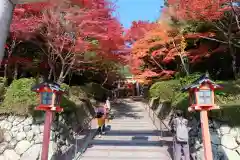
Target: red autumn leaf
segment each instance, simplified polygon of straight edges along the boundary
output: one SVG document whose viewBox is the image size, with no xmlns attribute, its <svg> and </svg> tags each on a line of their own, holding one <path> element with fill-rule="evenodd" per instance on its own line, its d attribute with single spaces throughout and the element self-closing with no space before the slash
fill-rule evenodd
<svg viewBox="0 0 240 160">
<path fill-rule="evenodd" d="M 230 3 L 233 1 L 227 0 L 181 0 L 168 0 L 169 7 L 177 18 L 181 19 L 190 20 L 206 20 L 210 21 L 212 20 L 216 20 L 222 17 L 223 16 L 225 11 L 230 9 Z"/>
<path fill-rule="evenodd" d="M 131 28 L 126 31 L 125 38 L 126 42 L 130 43 L 131 44 L 132 44 L 138 40 L 144 37 L 147 32 L 153 29 L 156 25 L 155 23 L 151 23 L 146 21 L 135 21 L 131 23 L 133 24 L 132 25 Z"/>
<path fill-rule="evenodd" d="M 158 74 L 157 73 L 152 71 L 148 69 L 146 70 L 142 73 L 141 73 L 140 77 L 143 78 L 145 78 L 156 77 L 160 75 Z"/>
</svg>

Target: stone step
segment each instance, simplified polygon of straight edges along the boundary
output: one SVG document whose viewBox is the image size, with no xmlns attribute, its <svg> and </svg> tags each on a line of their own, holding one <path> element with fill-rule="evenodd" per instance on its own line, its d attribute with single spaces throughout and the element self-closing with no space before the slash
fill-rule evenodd
<svg viewBox="0 0 240 160">
<path fill-rule="evenodd" d="M 161 132 L 157 130 L 152 121 L 149 117 L 146 111 L 142 102 L 136 102 L 129 100 L 127 104 L 125 100 L 120 104 L 113 105 L 112 112 L 114 117 L 107 125 L 106 135 L 104 135 L 100 138 L 96 136 L 94 139 L 89 142 L 88 148 L 79 160 L 118 160 L 122 159 L 127 160 L 171 160 L 168 148 L 172 146 L 172 137 L 160 137 Z"/>
<path fill-rule="evenodd" d="M 114 118 L 110 121 L 114 122 L 118 123 L 116 122 L 122 123 L 120 122 L 132 123 L 130 122 L 135 123 L 139 123 L 137 122 L 141 123 L 145 123 L 143 122 L 148 123 L 152 123 L 151 119 L 143 117 L 141 118 L 128 118 L 124 119 L 118 118 Z"/>
<path fill-rule="evenodd" d="M 105 135 L 101 137 L 96 136 L 94 139 L 95 140 L 110 140 L 125 141 L 144 141 L 142 142 L 147 141 L 159 141 L 160 139 L 160 137 L 158 136 L 111 136 Z"/>
<path fill-rule="evenodd" d="M 115 119 L 111 120 L 111 122 L 120 123 L 152 123 L 152 121 L 151 120 L 147 118 L 145 119 L 146 118 L 142 119 L 133 119 L 135 118 L 131 119 L 127 118 L 129 119 Z"/>
<path fill-rule="evenodd" d="M 107 124 L 112 125 L 136 125 L 140 126 L 141 125 L 146 125 L 144 126 L 149 125 L 153 125 L 153 124 L 147 121 L 142 122 L 136 121 L 131 122 L 119 121 L 113 121 L 109 120 L 111 121 Z"/>
<path fill-rule="evenodd" d="M 153 128 L 150 126 L 141 126 L 143 127 L 139 126 L 111 126 L 110 129 L 113 130 L 139 130 L 143 129 L 144 130 L 149 130 Z"/>
<path fill-rule="evenodd" d="M 138 127 L 147 128 L 151 129 L 155 127 L 153 124 L 128 124 L 122 123 L 124 124 L 107 124 L 107 126 L 112 127 L 132 127 L 135 128 L 133 127 L 137 128 Z"/>
<path fill-rule="evenodd" d="M 151 123 L 145 122 L 147 123 L 134 123 L 126 122 L 128 123 L 124 122 L 111 122 L 111 120 L 108 124 L 107 122 L 106 125 L 115 126 L 153 126 L 154 129 L 154 125 Z"/>
<path fill-rule="evenodd" d="M 134 124 L 132 123 L 136 124 L 137 121 L 137 124 L 152 124 L 152 121 L 150 120 L 143 120 L 145 121 L 141 120 L 137 120 L 131 121 L 133 120 L 129 121 L 125 120 L 120 119 L 122 120 L 118 119 L 120 120 L 112 119 L 114 120 L 110 120 L 109 124 L 124 124 L 122 123 L 127 124 Z"/>
<path fill-rule="evenodd" d="M 131 124 L 123 124 L 125 123 L 121 124 L 115 125 L 109 123 L 109 124 L 106 125 L 110 125 L 112 127 L 138 127 L 147 128 L 148 127 L 150 129 L 152 129 L 156 127 L 152 124 L 144 125 L 133 124 L 135 123 Z"/>
<path fill-rule="evenodd" d="M 116 120 L 116 119 L 120 119 L 125 121 L 126 120 L 141 120 L 139 121 L 143 120 L 141 121 L 148 120 L 147 115 L 143 114 L 142 115 L 138 115 L 138 116 L 133 113 L 132 114 L 120 115 L 113 115 L 113 119 Z"/>
<path fill-rule="evenodd" d="M 111 111 L 112 116 L 113 115 L 114 117 L 114 115 L 119 116 L 129 116 L 129 119 L 131 115 L 133 117 L 138 115 L 147 116 L 148 115 L 146 111 L 144 110 L 142 111 L 130 111 L 132 112 L 126 111 L 120 111 L 122 112 L 116 111 L 117 112 Z"/>
<path fill-rule="evenodd" d="M 124 123 L 126 122 L 115 122 L 109 121 L 111 122 L 106 122 L 107 127 L 108 125 L 111 126 L 128 126 L 126 127 L 131 126 L 146 126 L 144 127 L 148 126 L 152 126 L 150 127 L 155 129 L 156 128 L 154 124 L 150 123 L 138 123 L 134 122 L 136 123 L 133 122 L 129 123 L 131 122 Z M 97 124 L 97 121 L 94 123 Z"/>
<path fill-rule="evenodd" d="M 130 152 L 112 151 L 108 151 L 104 152 L 100 150 L 101 151 L 93 150 L 90 149 L 85 152 L 83 157 L 86 158 L 86 157 L 90 158 L 105 158 L 107 157 L 113 159 L 117 158 L 128 159 L 146 158 L 144 159 L 147 160 L 153 158 L 158 158 L 160 160 L 166 160 L 170 159 L 170 157 L 168 153 L 154 152 L 142 151 L 144 152 L 137 152 L 137 155 L 136 152 Z"/>
<path fill-rule="evenodd" d="M 122 113 L 124 115 L 130 113 L 138 114 L 137 113 L 143 114 L 147 111 L 143 108 L 131 108 L 133 109 L 128 110 L 130 109 L 119 110 L 115 109 L 117 110 L 112 109 L 114 110 L 111 110 L 111 113 L 121 114 Z"/>
<path fill-rule="evenodd" d="M 145 129 L 133 130 L 129 129 L 131 130 L 127 129 L 129 130 L 120 129 L 122 130 L 117 130 L 111 129 L 113 130 L 107 131 L 107 135 L 110 136 L 152 136 L 159 135 L 160 133 L 160 131 L 149 129 Z"/>
<path fill-rule="evenodd" d="M 120 146 L 160 146 L 158 147 L 162 146 L 162 142 L 160 141 L 154 141 L 138 140 L 129 141 L 117 140 L 110 140 L 98 139 L 94 139 L 90 141 L 90 144 L 93 145 L 98 145 L 113 146 L 111 145 Z"/>
<path fill-rule="evenodd" d="M 114 158 L 112 157 L 82 157 L 78 160 L 123 160 L 121 157 L 117 157 L 119 158 L 115 157 Z M 124 160 L 145 160 L 147 159 L 144 157 L 139 157 L 141 158 L 138 157 L 136 158 L 124 158 Z M 148 158 L 147 160 L 160 160 L 162 159 L 156 158 Z M 171 159 L 166 159 L 168 158 L 165 159 L 165 158 L 162 160 L 173 160 Z"/>
<path fill-rule="evenodd" d="M 160 146 L 162 147 L 156 146 L 133 146 L 135 147 L 129 146 L 106 146 L 102 145 L 104 146 L 98 145 L 93 145 L 88 147 L 90 148 L 88 149 L 95 150 L 106 150 L 110 151 L 115 150 L 120 150 L 133 152 L 138 151 L 151 151 L 156 152 L 161 151 L 165 150 L 164 151 L 168 149 L 168 146 Z"/>
<path fill-rule="evenodd" d="M 114 118 L 110 121 L 115 122 L 117 123 L 118 122 L 125 122 L 128 123 L 133 122 L 137 123 L 135 122 L 144 123 L 148 123 L 152 122 L 151 119 L 147 118 L 144 118 L 144 117 L 140 119 L 136 118 L 128 118 L 124 119 L 118 118 Z"/>
<path fill-rule="evenodd" d="M 150 137 L 155 136 L 160 138 L 160 133 L 153 132 L 151 133 L 136 133 L 138 134 L 130 133 L 125 132 L 127 133 L 118 132 L 120 133 L 115 132 L 117 133 L 115 133 L 110 131 L 106 131 L 106 134 L 102 136 L 102 138 L 107 137 L 121 137 L 119 138 L 124 137 L 140 137 L 138 138 L 142 137 L 146 138 L 144 137 Z"/>
</svg>

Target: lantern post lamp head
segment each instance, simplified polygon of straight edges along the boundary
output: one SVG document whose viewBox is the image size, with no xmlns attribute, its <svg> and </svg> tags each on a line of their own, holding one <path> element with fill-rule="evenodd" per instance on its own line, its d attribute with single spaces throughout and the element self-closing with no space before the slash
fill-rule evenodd
<svg viewBox="0 0 240 160">
<path fill-rule="evenodd" d="M 222 89 L 223 87 L 217 84 L 209 78 L 208 74 L 205 74 L 195 81 L 190 85 L 183 88 L 182 89 L 183 92 L 189 91 L 189 98 L 190 106 L 188 109 L 188 111 L 196 111 L 207 110 L 219 109 L 219 106 L 216 105 L 214 99 L 214 91 L 218 89 Z"/>
<path fill-rule="evenodd" d="M 43 139 L 41 156 L 41 160 L 48 160 L 48 155 L 50 136 L 51 126 L 53 118 L 53 112 L 62 112 L 63 110 L 64 109 L 60 107 L 61 97 L 64 92 L 60 87 L 60 85 L 56 83 L 50 82 L 43 82 L 32 87 L 32 91 L 33 91 L 37 92 L 40 98 L 40 105 L 39 105 L 34 109 L 38 110 L 45 111 L 45 121 L 44 126 Z"/>
<path fill-rule="evenodd" d="M 40 98 L 40 104 L 34 109 L 38 110 L 47 111 L 51 111 L 62 112 L 63 110 L 64 109 L 60 107 L 61 98 L 64 91 L 61 89 L 59 84 L 51 82 L 44 82 L 39 84 L 38 84 L 32 87 L 32 91 L 33 91 L 37 92 Z"/>
</svg>

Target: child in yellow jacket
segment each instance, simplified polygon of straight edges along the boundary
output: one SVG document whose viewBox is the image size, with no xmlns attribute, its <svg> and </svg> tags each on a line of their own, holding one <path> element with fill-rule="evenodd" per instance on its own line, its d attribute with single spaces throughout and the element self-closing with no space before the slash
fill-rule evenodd
<svg viewBox="0 0 240 160">
<path fill-rule="evenodd" d="M 96 114 L 97 114 L 96 119 L 97 117 L 98 130 L 97 130 L 100 138 L 102 134 L 105 134 L 105 127 L 106 113 L 105 108 L 103 106 L 99 106 L 97 109 Z"/>
</svg>

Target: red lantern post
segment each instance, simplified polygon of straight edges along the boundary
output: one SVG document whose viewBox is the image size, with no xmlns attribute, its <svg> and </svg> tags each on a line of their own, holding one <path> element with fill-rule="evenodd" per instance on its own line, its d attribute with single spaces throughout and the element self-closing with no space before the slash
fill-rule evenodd
<svg viewBox="0 0 240 160">
<path fill-rule="evenodd" d="M 188 111 L 200 111 L 201 124 L 202 134 L 203 143 L 205 160 L 213 160 L 212 151 L 211 141 L 210 137 L 208 121 L 208 111 L 211 110 L 215 109 L 219 109 L 219 106 L 216 105 L 214 101 L 214 90 L 219 89 L 223 88 L 222 87 L 216 84 L 211 80 L 208 77 L 208 75 L 204 75 L 193 83 L 193 84 L 182 89 L 184 91 L 188 91 L 189 93 L 189 100 L 191 104 L 191 105 L 188 109 Z"/>
<path fill-rule="evenodd" d="M 45 111 L 45 119 L 43 136 L 43 140 L 41 156 L 41 160 L 48 160 L 48 154 L 50 138 L 51 127 L 53 116 L 53 112 L 61 112 L 64 110 L 60 107 L 61 97 L 64 92 L 61 90 L 59 85 L 55 83 L 50 83 L 44 82 L 33 87 L 32 90 L 38 93 L 40 98 L 40 105 L 35 108 L 37 110 Z"/>
</svg>

